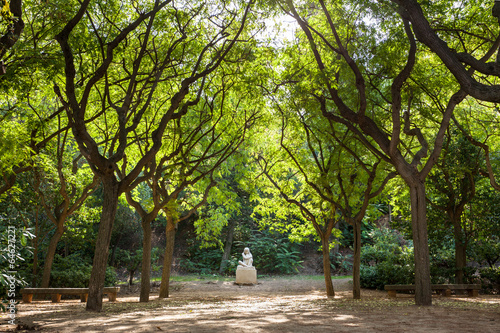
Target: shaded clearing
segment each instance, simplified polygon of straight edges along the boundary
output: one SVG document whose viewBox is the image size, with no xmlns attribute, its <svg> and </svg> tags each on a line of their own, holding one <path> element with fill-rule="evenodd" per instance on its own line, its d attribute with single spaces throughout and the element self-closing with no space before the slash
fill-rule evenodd
<svg viewBox="0 0 500 333">
<path fill-rule="evenodd" d="M 261 279 L 258 286 L 236 286 L 232 282 L 214 281 L 172 282 L 172 298 L 159 300 L 154 289 L 152 300 L 148 303 L 138 303 L 139 294 L 133 291 L 119 295 L 116 303 L 104 302 L 103 313 L 85 312 L 85 305 L 76 300 L 65 300 L 57 304 L 45 301 L 19 305 L 19 317 L 23 327 L 50 332 L 243 332 L 324 332 L 328 331 L 347 332 L 497 332 L 500 325 L 500 296 L 482 295 L 475 298 L 460 296 L 446 297 L 434 296 L 432 307 L 416 307 L 412 295 L 398 295 L 398 299 L 389 299 L 386 292 L 362 289 L 362 300 L 352 300 L 351 279 L 333 280 L 337 297 L 328 300 L 324 295 L 324 282 L 320 280 L 278 279 Z M 1 325 L 0 329 L 6 330 L 9 326 Z"/>
</svg>

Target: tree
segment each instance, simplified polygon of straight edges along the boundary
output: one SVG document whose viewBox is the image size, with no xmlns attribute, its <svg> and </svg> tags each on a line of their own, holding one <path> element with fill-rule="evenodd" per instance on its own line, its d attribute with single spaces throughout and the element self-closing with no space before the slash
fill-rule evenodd
<svg viewBox="0 0 500 333">
<path fill-rule="evenodd" d="M 24 23 L 22 17 L 22 0 L 1 0 L 0 3 L 0 69 L 0 75 L 5 74 L 6 70 L 3 59 L 8 50 L 13 47 L 18 40 L 24 28 Z"/>
<path fill-rule="evenodd" d="M 55 227 L 55 231 L 50 240 L 45 259 L 41 285 L 42 289 L 49 287 L 49 282 L 52 265 L 58 244 L 65 230 L 65 226 L 66 220 L 80 208 L 88 196 L 97 188 L 98 182 L 98 177 L 96 176 L 85 181 L 86 175 L 84 168 L 80 160 L 82 155 L 77 154 L 75 158 L 71 161 L 69 166 L 67 155 L 71 153 L 68 135 L 68 131 L 62 135 L 58 135 L 55 149 L 56 151 L 55 161 L 44 161 L 41 155 L 39 166 L 34 169 L 34 184 L 35 190 L 38 194 L 46 214 Z M 53 164 L 57 167 L 53 170 Z M 52 174 L 55 170 L 56 175 Z M 71 170 L 67 169 L 71 166 Z"/>
<path fill-rule="evenodd" d="M 171 1 L 156 1 L 151 5 L 133 3 L 125 5 L 119 2 L 103 7 L 89 0 L 85 0 L 77 7 L 77 11 L 56 37 L 65 60 L 64 91 L 56 84 L 55 92 L 65 107 L 75 139 L 81 152 L 103 185 L 104 200 L 89 288 L 87 310 L 100 311 L 102 307 L 102 291 L 110 237 L 119 194 L 128 192 L 151 175 L 142 173 L 146 166 L 153 161 L 162 146 L 164 132 L 170 122 L 183 117 L 191 107 L 199 102 L 198 93 L 190 95 L 190 90 L 202 92 L 207 77 L 217 70 L 236 43 L 245 26 L 251 4 L 247 4 L 241 11 L 232 11 L 226 6 L 205 6 L 201 3 L 183 4 L 181 8 L 176 8 Z M 138 131 L 144 131 L 144 152 L 127 170 L 120 167 L 130 152 L 129 147 L 135 140 Z M 90 39 L 92 59 L 88 59 L 85 52 L 76 52 L 75 38 Z M 84 123 L 89 118 L 93 118 L 95 127 Z M 120 179 L 115 175 L 120 169 L 122 174 Z M 210 16 L 219 9 L 218 15 Z"/>
<path fill-rule="evenodd" d="M 434 171 L 430 174 L 428 183 L 429 187 L 428 195 L 429 201 L 433 207 L 443 211 L 447 214 L 447 221 L 453 228 L 453 232 L 455 244 L 455 283 L 461 284 L 464 283 L 464 272 L 467 262 L 467 250 L 468 244 L 474 235 L 474 222 L 464 218 L 464 211 L 473 199 L 476 193 L 476 184 L 480 178 L 479 171 L 482 157 L 479 150 L 467 141 L 465 137 L 460 136 L 455 140 L 451 139 L 454 135 L 451 131 L 446 139 L 445 145 L 443 151 L 443 155 L 437 163 Z"/>
<path fill-rule="evenodd" d="M 426 18 L 423 7 L 433 15 L 435 7 L 450 6 L 448 1 L 439 1 L 435 4 L 428 2 L 422 7 L 416 0 L 391 0 L 398 6 L 397 10 L 403 18 L 409 22 L 418 41 L 424 44 L 439 57 L 448 70 L 453 75 L 463 91 L 467 94 L 479 100 L 497 103 L 500 102 L 500 85 L 496 84 L 494 78 L 500 76 L 500 63 L 496 62 L 486 62 L 500 45 L 500 38 L 493 36 L 498 36 L 498 29 L 488 29 L 495 26 L 495 18 L 499 19 L 499 5 L 495 1 L 491 13 L 485 3 L 491 5 L 491 1 L 464 1 L 456 8 L 455 13 L 458 20 L 454 21 L 455 28 L 451 29 L 440 29 L 440 27 L 432 27 L 441 20 L 432 21 Z M 470 42 L 465 44 L 463 36 L 475 39 L 476 44 L 485 45 L 489 50 L 483 50 L 484 46 L 479 48 L 475 45 L 469 48 Z M 450 48 L 447 43 L 452 34 L 461 43 L 455 43 L 458 48 Z M 475 76 L 476 71 L 485 77 L 485 81 Z M 485 55 L 479 59 L 474 56 L 478 53 Z M 476 15 L 472 21 L 467 15 Z M 490 76 L 493 80 L 487 80 Z M 443 34 L 439 36 L 438 31 Z M 479 21 L 482 25 L 477 24 Z M 472 31 L 474 29 L 480 31 Z"/>
<path fill-rule="evenodd" d="M 311 222 L 322 243 L 323 255 L 323 266 L 328 296 L 334 296 L 330 273 L 330 249 L 329 240 L 333 227 L 342 219 L 353 226 L 355 235 L 353 247 L 354 251 L 353 294 L 355 298 L 360 298 L 360 274 L 361 224 L 371 199 L 380 194 L 388 180 L 394 177 L 394 173 L 384 173 L 385 179 L 381 179 L 380 159 L 373 158 L 370 153 L 341 125 L 323 121 L 319 107 L 313 96 L 301 87 L 292 86 L 287 88 L 283 96 L 292 96 L 293 98 L 280 101 L 274 99 L 282 121 L 279 138 L 272 138 L 265 146 L 272 145 L 272 141 L 278 141 L 283 153 L 272 151 L 267 153 L 265 158 L 260 154 L 257 160 L 263 173 L 288 203 L 297 206 L 305 219 Z M 296 81 L 301 81 L 299 75 Z"/>
<path fill-rule="evenodd" d="M 291 0 L 285 2 L 283 9 L 296 20 L 304 34 L 298 47 L 311 53 L 317 71 L 310 84 L 315 88 L 314 94 L 320 105 L 324 117 L 345 126 L 352 132 L 374 153 L 384 161 L 393 165 L 410 190 L 412 226 L 415 258 L 416 305 L 431 305 L 430 272 L 426 213 L 425 180 L 440 153 L 444 136 L 454 109 L 467 95 L 462 89 L 453 94 L 450 89 L 442 90 L 430 99 L 426 97 L 426 91 L 411 81 L 433 82 L 428 73 L 419 71 L 422 66 L 433 65 L 431 57 L 417 57 L 417 44 L 407 17 L 402 13 L 400 19 L 401 25 L 397 25 L 397 17 L 392 16 L 389 24 L 382 25 L 391 13 L 382 8 L 370 7 L 369 17 L 377 22 L 375 27 L 362 21 L 359 9 L 363 2 L 343 7 L 342 3 L 335 5 L 321 1 L 316 8 L 296 8 Z M 433 131 L 423 131 L 424 126 L 429 126 L 429 119 L 436 125 Z M 375 28 L 381 30 L 392 38 L 377 37 Z M 375 55 L 363 57 L 368 47 L 375 51 Z M 435 98 L 448 101 L 443 109 L 439 103 L 435 103 Z M 406 60 L 402 56 L 402 46 L 407 50 Z M 431 108 L 436 108 L 440 113 L 433 113 Z M 352 13 L 358 13 L 355 20 Z M 448 80 L 444 75 L 440 80 Z M 433 142 L 432 152 L 428 154 Z M 407 104 L 402 106 L 406 98 Z"/>
<path fill-rule="evenodd" d="M 198 113 L 194 111 L 183 119 L 178 120 L 169 134 L 171 146 L 164 148 L 161 153 L 163 156 L 158 163 L 150 163 L 148 172 L 153 173 L 152 177 L 146 181 L 151 191 L 150 209 L 146 209 L 137 201 L 133 198 L 130 192 L 126 193 L 127 200 L 137 211 L 141 215 L 144 234 L 141 289 L 141 301 L 147 301 L 149 293 L 149 282 L 150 260 L 147 254 L 151 248 L 151 223 L 162 209 L 167 216 L 167 248 L 165 252 L 165 262 L 163 272 L 169 271 L 173 252 L 173 241 L 175 233 L 175 224 L 187 218 L 206 202 L 210 189 L 217 184 L 213 178 L 213 174 L 238 148 L 245 138 L 247 129 L 251 127 L 256 115 L 248 110 L 242 110 L 237 106 L 240 104 L 238 98 L 234 98 L 235 103 L 231 103 L 231 98 L 224 97 L 230 93 L 222 83 L 219 99 L 219 92 L 213 95 L 203 103 Z M 203 185 L 204 189 L 199 192 L 204 193 L 201 199 L 194 203 L 185 216 L 179 217 L 173 205 L 178 204 L 180 194 L 205 178 L 211 179 Z M 160 298 L 168 297 L 168 287 L 160 288 Z M 169 274 L 162 276 L 162 286 L 169 281 Z M 235 121 L 238 117 L 238 111 L 244 114 L 240 123 Z M 230 118 L 228 108 L 234 111 Z"/>
<path fill-rule="evenodd" d="M 455 10 L 456 20 L 452 20 L 454 27 L 443 28 L 434 26 L 439 20 L 431 20 L 427 18 L 421 5 L 416 0 L 409 1 L 391 0 L 399 6 L 399 12 L 412 23 L 412 27 L 417 38 L 439 57 L 448 70 L 455 78 L 463 91 L 478 100 L 496 103 L 500 102 L 500 86 L 497 79 L 500 75 L 500 50 L 497 54 L 496 62 L 487 62 L 500 47 L 500 39 L 495 19 L 500 23 L 500 4 L 495 0 L 490 14 L 489 10 L 492 1 L 463 1 Z M 477 140 L 469 133 L 462 131 L 472 143 L 484 150 L 488 174 L 492 186 L 499 191 L 500 187 L 496 182 L 490 159 L 490 148 L 488 144 Z M 434 4 L 426 3 L 431 13 L 434 6 L 448 6 L 448 2 L 440 1 Z M 449 47 L 447 41 L 454 41 L 454 47 Z M 456 125 L 461 128 L 460 124 L 455 120 Z"/>
<path fill-rule="evenodd" d="M 215 216 L 223 220 L 222 224 L 226 226 L 225 230 L 221 230 L 221 235 L 223 238 L 223 251 L 219 268 L 219 274 L 224 274 L 232 267 L 227 265 L 230 263 L 233 247 L 233 243 L 238 235 L 240 229 L 246 226 L 253 225 L 252 213 L 256 204 L 250 200 L 252 187 L 254 184 L 254 179 L 247 173 L 252 171 L 247 167 L 253 145 L 253 140 L 250 140 L 244 148 L 243 146 L 237 154 L 242 156 L 242 161 L 237 164 L 223 176 L 223 180 L 218 182 L 217 190 L 218 194 L 210 197 L 209 200 L 210 205 L 205 212 L 211 219 Z M 205 224 L 203 224 L 197 228 L 204 228 Z M 248 181 L 253 185 L 247 184 Z"/>
<path fill-rule="evenodd" d="M 0 183 L 0 194 L 5 193 L 16 186 L 16 180 L 19 174 L 33 169 L 35 156 L 50 142 L 70 128 L 65 118 L 60 118 L 64 113 L 64 108 L 53 94 L 53 79 L 62 72 L 63 64 L 54 43 L 50 42 L 56 32 L 63 25 L 61 18 L 66 16 L 61 12 L 71 7 L 71 1 L 56 1 L 44 2 L 27 0 L 23 1 L 10 1 L 11 8 L 22 4 L 25 8 L 23 20 L 14 20 L 15 24 L 21 24 L 27 27 L 21 36 L 9 33 L 7 37 L 12 38 L 19 38 L 14 48 L 4 49 L 6 58 L 0 59 L 5 61 L 6 73 L 0 76 L 0 87 L 3 96 L 0 107 L 0 121 L 2 125 L 0 132 L 0 152 L 1 156 L 0 169 L 2 176 Z M 58 118 L 64 125 L 58 126 Z"/>
<path fill-rule="evenodd" d="M 291 184 L 295 184 L 294 174 L 289 172 L 286 176 L 278 180 L 273 178 L 271 171 L 275 173 L 283 173 L 283 169 L 276 171 L 277 168 L 272 169 L 275 164 L 269 162 L 261 155 L 256 159 L 262 172 L 272 185 L 278 190 L 279 194 L 287 203 L 296 207 L 298 211 L 290 213 L 291 217 L 297 219 L 301 215 L 304 220 L 310 222 L 320 240 L 323 260 L 323 268 L 327 297 L 334 297 L 335 293 L 331 277 L 330 252 L 330 239 L 333 230 L 339 221 L 339 217 L 335 206 L 328 203 L 324 204 L 316 198 L 310 199 L 307 197 L 312 193 L 307 193 L 306 190 L 299 190 L 300 198 Z M 262 209 L 258 212 L 262 214 Z M 292 226 L 287 225 L 288 229 Z"/>
</svg>

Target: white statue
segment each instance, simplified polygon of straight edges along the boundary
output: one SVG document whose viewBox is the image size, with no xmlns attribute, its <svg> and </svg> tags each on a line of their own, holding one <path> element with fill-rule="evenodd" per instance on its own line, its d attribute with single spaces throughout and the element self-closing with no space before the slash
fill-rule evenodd
<svg viewBox="0 0 500 333">
<path fill-rule="evenodd" d="M 243 253 L 242 252 L 243 260 L 244 261 L 239 261 L 239 266 L 237 267 L 252 267 L 253 259 L 253 257 L 248 247 L 245 247 Z"/>
</svg>

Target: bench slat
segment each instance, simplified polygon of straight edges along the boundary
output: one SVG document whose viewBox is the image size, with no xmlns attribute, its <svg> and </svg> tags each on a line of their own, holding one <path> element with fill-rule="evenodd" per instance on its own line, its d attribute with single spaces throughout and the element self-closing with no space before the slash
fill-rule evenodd
<svg viewBox="0 0 500 333">
<path fill-rule="evenodd" d="M 466 290 L 469 297 L 474 297 L 478 296 L 478 291 L 482 287 L 478 284 L 433 284 L 430 289 L 440 292 L 444 296 L 451 296 L 451 290 Z M 415 290 L 415 285 L 385 285 L 384 289 L 388 291 L 389 297 L 396 297 L 396 291 L 404 291 Z"/>
<path fill-rule="evenodd" d="M 28 294 L 32 293 L 33 294 L 49 294 L 53 293 L 70 294 L 75 294 L 88 293 L 89 288 L 25 288 L 21 289 L 21 294 L 25 293 Z M 104 293 L 113 292 L 119 292 L 120 288 L 121 287 L 104 287 L 103 290 Z"/>
<path fill-rule="evenodd" d="M 31 303 L 32 301 L 33 295 L 44 294 L 50 294 L 53 303 L 59 303 L 63 294 L 68 295 L 80 295 L 81 302 L 87 302 L 89 288 L 24 288 L 19 291 L 22 295 L 24 303 Z M 116 301 L 117 297 L 120 287 L 103 287 L 103 294 L 107 294 L 110 302 Z"/>
<path fill-rule="evenodd" d="M 440 289 L 464 290 L 473 289 L 478 290 L 482 287 L 478 284 L 432 284 L 430 288 L 435 290 Z M 413 290 L 415 289 L 415 285 L 385 285 L 384 288 L 386 290 Z"/>
</svg>

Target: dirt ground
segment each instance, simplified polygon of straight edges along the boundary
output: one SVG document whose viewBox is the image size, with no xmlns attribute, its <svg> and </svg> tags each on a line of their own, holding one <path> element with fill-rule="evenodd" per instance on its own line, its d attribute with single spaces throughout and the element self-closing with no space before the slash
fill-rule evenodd
<svg viewBox="0 0 500 333">
<path fill-rule="evenodd" d="M 500 332 L 500 295 L 483 295 L 473 298 L 462 296 L 443 297 L 435 296 L 431 307 L 415 307 L 412 295 L 400 295 L 395 299 L 389 299 L 384 291 L 362 290 L 362 300 L 353 300 L 351 292 L 352 281 L 348 279 L 334 280 L 336 295 L 334 299 L 326 299 L 324 292 L 324 281 L 295 278 L 261 278 L 257 286 L 239 286 L 227 281 L 173 282 L 171 286 L 171 298 L 160 300 L 154 291 L 150 303 L 138 303 L 137 287 L 130 289 L 122 288 L 117 302 L 110 303 L 105 298 L 102 313 L 86 312 L 80 300 L 63 300 L 60 304 L 47 301 L 35 301 L 30 304 L 19 304 L 18 327 L 6 325 L 5 314 L 1 319 L 0 331 L 85 332 L 285 332 L 381 332 L 387 333 L 412 332 L 422 333 L 435 332 L 473 332 L 477 333 Z"/>
</svg>

